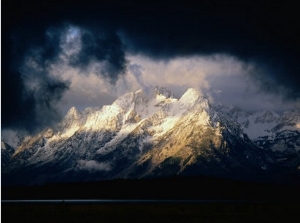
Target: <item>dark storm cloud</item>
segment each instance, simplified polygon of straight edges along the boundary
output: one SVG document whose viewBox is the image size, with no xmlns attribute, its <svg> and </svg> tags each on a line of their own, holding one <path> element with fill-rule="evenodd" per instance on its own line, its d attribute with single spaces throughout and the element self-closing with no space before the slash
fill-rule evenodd
<svg viewBox="0 0 300 223">
<path fill-rule="evenodd" d="M 151 16 L 146 16 L 139 20 L 141 24 L 147 24 L 148 33 L 142 26 L 131 26 L 124 30 L 123 34 L 128 44 L 128 48 L 133 52 L 140 53 L 141 51 L 149 56 L 160 59 L 180 56 L 195 55 L 211 55 L 215 53 L 222 53 L 235 56 L 244 61 L 250 63 L 255 63 L 259 69 L 250 76 L 260 87 L 262 91 L 279 94 L 286 99 L 292 99 L 300 98 L 300 71 L 299 67 L 300 49 L 300 19 L 295 9 L 295 5 L 288 3 L 279 3 L 261 1 L 256 3 L 244 1 L 238 4 L 230 4 L 230 2 L 222 1 L 225 3 L 209 4 L 193 4 L 171 5 L 166 9 L 162 8 L 157 11 L 149 9 Z"/>
<path fill-rule="evenodd" d="M 11 128 L 22 129 L 31 132 L 37 131 L 46 126 L 50 126 L 55 122 L 60 120 L 60 115 L 56 109 L 56 105 L 59 101 L 64 93 L 68 88 L 68 83 L 57 78 L 49 76 L 49 66 L 54 58 L 52 49 L 49 50 L 48 46 L 38 48 L 34 47 L 29 50 L 23 50 L 21 45 L 19 53 L 20 55 L 13 57 L 18 59 L 10 66 L 3 66 L 6 68 L 2 70 L 2 120 L 2 128 Z M 19 40 L 15 45 L 21 44 Z M 17 54 L 17 52 L 12 53 Z"/>
<path fill-rule="evenodd" d="M 278 93 L 286 98 L 292 100 L 300 97 L 300 69 L 298 63 L 300 56 L 300 19 L 295 2 L 288 1 L 284 2 L 264 1 L 185 1 L 181 3 L 164 1 L 125 5 L 120 3 L 119 7 L 105 8 L 110 9 L 116 14 L 107 13 L 106 18 L 119 28 L 123 40 L 128 52 L 145 54 L 155 59 L 168 59 L 180 56 L 203 55 L 212 55 L 216 53 L 222 53 L 232 55 L 248 63 L 255 63 L 260 69 L 250 77 L 261 86 L 261 90 L 272 93 Z"/>
<path fill-rule="evenodd" d="M 180 56 L 207 55 L 218 53 L 233 55 L 246 62 L 254 62 L 260 69 L 251 76 L 261 87 L 265 91 L 283 94 L 287 99 L 300 98 L 299 77 L 300 72 L 298 62 L 300 55 L 299 45 L 300 22 L 296 6 L 293 2 L 255 1 L 185 1 L 181 2 L 157 1 L 96 1 L 32 1 L 22 4 L 14 0 L 4 0 L 2 4 L 2 107 L 2 126 L 9 126 L 21 122 L 24 118 L 30 120 L 35 107 L 47 101 L 42 99 L 37 100 L 28 94 L 19 69 L 30 48 L 43 47 L 40 63 L 46 68 L 51 61 L 55 61 L 61 49 L 59 47 L 61 43 L 60 35 L 62 30 L 66 31 L 64 24 L 73 24 L 82 30 L 81 43 L 81 51 L 69 58 L 70 65 L 79 67 L 84 70 L 92 60 L 105 61 L 105 66 L 99 70 L 100 74 L 114 83 L 126 68 L 126 63 L 124 51 L 134 54 L 143 54 L 155 59 L 162 59 L 166 60 Z M 58 90 L 54 101 L 58 100 L 66 88 Z M 43 87 L 37 91 L 43 93 L 52 92 Z M 49 79 L 45 78 L 42 82 L 42 86 L 48 86 Z M 59 80 L 52 80 L 60 86 L 66 84 Z M 47 30 L 52 34 L 44 37 Z"/>
<path fill-rule="evenodd" d="M 6 2 L 4 6 L 6 13 L 4 17 L 3 29 L 4 35 L 2 41 L 3 45 L 2 76 L 2 128 L 9 128 L 22 129 L 30 132 L 34 132 L 59 121 L 61 117 L 57 108 L 57 104 L 68 89 L 69 83 L 60 79 L 58 75 L 51 75 L 51 65 L 60 61 L 63 55 L 70 66 L 81 69 L 84 74 L 91 62 L 104 62 L 95 72 L 110 81 L 113 85 L 120 75 L 124 74 L 126 61 L 121 41 L 115 32 L 107 29 L 101 29 L 95 26 L 85 27 L 83 28 L 71 25 L 63 19 L 62 20 L 54 18 L 49 14 L 40 13 L 40 9 L 33 7 L 30 5 L 21 6 L 13 2 Z M 72 52 L 75 47 L 79 48 L 78 52 Z M 67 43 L 64 43 L 64 37 L 67 38 Z M 9 17 L 14 14 L 16 17 Z M 76 37 L 80 40 L 76 42 Z"/>
<path fill-rule="evenodd" d="M 8 29 L 11 27 L 6 27 L 2 30 L 7 32 L 2 43 L 4 47 L 2 61 L 2 87 L 1 110 L 2 114 L 1 118 L 2 124 L 2 128 L 18 128 L 31 132 L 35 131 L 39 127 L 43 127 L 51 124 L 60 118 L 55 108 L 55 104 L 59 101 L 63 93 L 68 87 L 67 83 L 47 76 L 48 63 L 55 58 L 57 47 L 52 47 L 51 44 L 55 44 L 56 39 L 54 38 L 50 41 L 45 41 L 45 37 L 39 34 L 38 29 L 34 30 L 30 27 L 25 28 L 21 27 L 18 31 Z M 24 65 L 27 56 L 31 58 L 32 62 L 39 65 L 38 69 L 29 65 Z M 30 88 L 26 85 L 31 84 L 35 87 Z M 39 47 L 40 43 L 43 47 Z"/>
<path fill-rule="evenodd" d="M 97 27 L 93 25 L 88 26 L 84 24 L 80 26 L 73 25 L 66 22 L 62 25 L 54 27 L 47 30 L 47 44 L 50 45 L 54 52 L 55 60 L 61 53 L 67 59 L 67 63 L 72 67 L 81 69 L 85 73 L 90 64 L 94 62 L 104 62 L 104 63 L 100 70 L 95 71 L 97 74 L 105 77 L 114 85 L 119 75 L 125 74 L 126 66 L 126 62 L 124 48 L 120 39 L 116 32 L 105 27 Z M 49 58 L 45 57 L 44 60 L 47 61 L 53 57 L 53 54 L 49 54 Z"/>
<path fill-rule="evenodd" d="M 106 62 L 103 68 L 102 68 L 96 73 L 105 77 L 110 80 L 111 83 L 114 84 L 118 78 L 118 76 L 125 73 L 126 67 L 126 63 L 125 54 L 122 43 L 116 32 L 111 31 L 107 30 L 96 29 L 95 27 L 89 27 L 87 28 L 80 29 L 80 49 L 77 55 L 72 57 L 69 62 L 71 66 L 78 67 L 84 70 L 92 62 L 90 61 Z"/>
</svg>

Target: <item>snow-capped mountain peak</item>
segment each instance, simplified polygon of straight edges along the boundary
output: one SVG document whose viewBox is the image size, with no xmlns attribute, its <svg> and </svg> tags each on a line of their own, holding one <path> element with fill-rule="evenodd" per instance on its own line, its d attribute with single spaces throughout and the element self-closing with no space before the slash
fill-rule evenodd
<svg viewBox="0 0 300 223">
<path fill-rule="evenodd" d="M 65 117 L 65 119 L 74 119 L 78 120 L 80 118 L 80 114 L 78 110 L 74 107 L 71 107 L 67 113 Z"/>
<path fill-rule="evenodd" d="M 20 144 L 13 155 L 7 144 L 2 143 L 5 164 L 4 168 L 5 180 L 10 181 L 20 181 L 32 178 L 30 182 L 34 183 L 40 178 L 34 173 L 40 173 L 47 177 L 46 181 L 77 180 L 94 180 L 109 179 L 121 177 L 141 177 L 186 174 L 217 174 L 240 177 L 247 173 L 251 175 L 266 171 L 276 165 L 281 165 L 280 161 L 288 159 L 284 165 L 298 171 L 299 161 L 300 133 L 296 123 L 300 123 L 299 113 L 295 112 L 280 114 L 270 111 L 256 112 L 246 112 L 238 108 L 218 105 L 211 106 L 209 102 L 200 91 L 190 88 L 177 100 L 167 88 L 155 87 L 150 95 L 142 90 L 128 93 L 120 97 L 111 104 L 98 108 L 89 108 L 81 112 L 74 107 L 69 110 L 63 121 L 53 128 L 49 128 L 34 136 L 28 137 Z M 72 175 L 72 179 L 65 178 Z"/>
</svg>

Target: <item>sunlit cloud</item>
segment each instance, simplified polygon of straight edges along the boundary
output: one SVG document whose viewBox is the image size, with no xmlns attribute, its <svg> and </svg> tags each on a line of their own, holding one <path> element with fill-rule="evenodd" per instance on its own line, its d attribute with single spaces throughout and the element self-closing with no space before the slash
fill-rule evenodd
<svg viewBox="0 0 300 223">
<path fill-rule="evenodd" d="M 160 60 L 154 59 L 141 55 L 126 55 L 128 62 L 126 73 L 118 78 L 114 86 L 104 76 L 96 74 L 105 64 L 95 61 L 91 62 L 84 72 L 77 67 L 72 67 L 65 63 L 58 63 L 52 66 L 52 75 L 59 75 L 64 81 L 70 81 L 70 89 L 65 94 L 61 104 L 66 108 L 62 109 L 65 111 L 71 106 L 75 106 L 81 109 L 90 106 L 95 106 L 100 107 L 107 104 L 111 104 L 116 98 L 128 92 L 135 91 L 141 89 L 148 93 L 155 86 L 161 86 L 166 87 L 172 91 L 175 97 L 180 97 L 188 88 L 192 87 L 202 91 L 205 96 L 209 98 L 211 102 L 233 105 L 249 110 L 258 110 L 262 109 L 279 110 L 283 107 L 287 108 L 294 106 L 295 102 L 283 102 L 278 95 L 269 94 L 260 90 L 251 78 L 252 73 L 256 71 L 258 65 L 244 62 L 233 56 L 222 54 L 217 54 L 210 56 L 204 56 L 182 57 L 166 60 Z"/>
<path fill-rule="evenodd" d="M 123 93 L 140 89 L 148 90 L 154 86 L 163 86 L 168 88 L 173 92 L 175 96 L 180 97 L 188 87 L 193 87 L 202 91 L 205 96 L 209 98 L 211 102 L 221 103 L 240 107 L 247 110 L 259 110 L 263 109 L 276 110 L 281 110 L 299 107 L 298 101 L 286 101 L 278 94 L 273 94 L 267 91 L 263 91 L 260 86 L 257 85 L 256 80 L 252 78 L 254 72 L 262 72 L 257 64 L 243 61 L 233 56 L 224 54 L 216 54 L 208 56 L 201 56 L 179 57 L 167 60 L 159 60 L 140 55 L 128 55 L 127 58 L 129 62 L 128 71 L 124 77 L 118 81 L 119 92 L 123 88 Z"/>
<path fill-rule="evenodd" d="M 245 90 L 245 85 L 249 84 L 247 79 L 246 81 L 247 73 L 253 69 L 251 64 L 247 64 L 234 57 L 227 55 L 217 54 L 212 56 L 179 57 L 174 59 L 164 60 L 154 60 L 148 57 L 139 55 L 135 56 L 128 56 L 129 65 L 128 66 L 128 71 L 126 76 L 127 86 L 129 85 L 129 90 L 145 89 L 146 91 L 153 86 L 163 86 L 169 88 L 178 98 L 188 88 L 192 87 L 200 90 L 209 96 L 211 93 L 218 94 L 225 92 L 233 87 L 234 83 L 232 81 L 242 82 L 243 86 L 237 88 L 238 91 Z M 230 83 L 226 82 L 228 78 L 232 79 Z M 241 85 L 241 82 L 236 84 Z"/>
</svg>

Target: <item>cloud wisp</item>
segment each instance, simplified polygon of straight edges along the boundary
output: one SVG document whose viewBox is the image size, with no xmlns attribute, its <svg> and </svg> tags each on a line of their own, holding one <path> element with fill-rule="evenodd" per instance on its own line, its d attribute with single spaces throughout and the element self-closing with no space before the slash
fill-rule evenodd
<svg viewBox="0 0 300 223">
<path fill-rule="evenodd" d="M 77 168 L 79 168 L 81 170 L 86 170 L 91 172 L 98 171 L 107 171 L 111 170 L 111 166 L 110 163 L 101 163 L 97 162 L 94 160 L 78 160 L 78 163 Z"/>
</svg>

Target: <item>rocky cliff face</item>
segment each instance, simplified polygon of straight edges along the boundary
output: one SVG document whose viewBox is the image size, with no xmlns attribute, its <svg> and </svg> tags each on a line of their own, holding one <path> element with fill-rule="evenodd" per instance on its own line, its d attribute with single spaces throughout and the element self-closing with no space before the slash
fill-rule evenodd
<svg viewBox="0 0 300 223">
<path fill-rule="evenodd" d="M 75 108 L 71 108 L 62 122 L 52 129 L 47 129 L 37 135 L 28 137 L 12 152 L 8 149 L 7 144 L 2 143 L 2 159 L 5 158 L 5 164 L 2 168 L 3 183 L 40 183 L 58 181 L 86 181 L 119 178 L 136 178 L 181 175 L 209 175 L 239 178 L 257 178 L 276 173 L 281 174 L 288 173 L 294 175 L 299 174 L 299 152 L 300 148 L 299 139 L 299 112 L 294 111 L 292 118 L 290 113 L 285 113 L 280 116 L 272 112 L 252 113 L 246 113 L 236 108 L 223 106 L 211 106 L 208 100 L 195 89 L 188 89 L 180 99 L 173 98 L 172 93 L 164 88 L 157 87 L 149 94 L 139 91 L 126 94 L 116 100 L 113 104 L 100 109 L 90 108 L 80 112 Z"/>
</svg>

